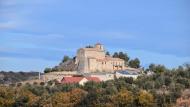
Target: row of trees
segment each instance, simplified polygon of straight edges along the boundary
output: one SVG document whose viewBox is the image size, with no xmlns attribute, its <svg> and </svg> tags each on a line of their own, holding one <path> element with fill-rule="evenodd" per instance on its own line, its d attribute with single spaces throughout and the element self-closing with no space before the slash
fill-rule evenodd
<svg viewBox="0 0 190 107">
<path fill-rule="evenodd" d="M 60 84 L 53 87 L 49 86 L 35 85 L 28 85 L 17 87 L 12 88 L 12 87 L 1 86 L 0 89 L 0 106 L 7 107 L 13 106 L 18 107 L 24 106 L 37 107 L 74 107 L 95 106 L 116 107 L 125 107 L 134 105 L 140 105 L 143 107 L 151 107 L 154 103 L 154 99 L 152 94 L 144 90 L 139 91 L 141 92 L 135 93 L 124 88 L 118 89 L 111 82 L 98 84 L 92 82 L 88 82 L 85 86 L 79 86 L 78 84 L 70 85 L 60 85 Z"/>
<path fill-rule="evenodd" d="M 125 61 L 125 65 L 133 68 L 140 68 L 140 60 L 138 58 L 132 59 L 131 60 L 127 53 L 119 52 L 115 52 L 112 56 L 112 57 L 117 58 L 123 59 Z M 110 55 L 108 51 L 106 54 L 109 55 Z"/>
<path fill-rule="evenodd" d="M 135 80 L 132 78 L 121 78 L 98 83 L 91 82 L 87 82 L 83 87 L 78 84 L 68 84 L 70 85 L 56 83 L 53 87 L 52 83 L 53 81 L 48 82 L 48 85 L 40 84 L 35 84 L 17 85 L 16 87 L 8 86 L 0 86 L 0 106 L 7 107 L 12 106 L 19 107 L 23 106 L 38 107 L 76 107 L 74 106 L 81 107 L 124 107 L 171 107 L 175 105 L 176 99 L 180 97 L 183 90 L 190 88 L 190 65 L 181 66 L 176 69 L 170 70 L 166 68 L 160 73 L 160 65 L 155 65 L 152 70 L 156 73 L 152 75 L 143 75 L 139 77 Z M 151 66 L 148 68 L 150 69 L 153 67 Z"/>
</svg>

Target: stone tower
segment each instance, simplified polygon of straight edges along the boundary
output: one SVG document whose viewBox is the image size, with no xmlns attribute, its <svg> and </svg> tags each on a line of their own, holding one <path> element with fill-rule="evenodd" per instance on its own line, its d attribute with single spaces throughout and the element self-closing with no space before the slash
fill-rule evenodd
<svg viewBox="0 0 190 107">
<path fill-rule="evenodd" d="M 96 45 L 95 43 L 95 48 L 98 49 L 102 51 L 104 51 L 104 48 L 102 44 L 98 43 Z"/>
</svg>

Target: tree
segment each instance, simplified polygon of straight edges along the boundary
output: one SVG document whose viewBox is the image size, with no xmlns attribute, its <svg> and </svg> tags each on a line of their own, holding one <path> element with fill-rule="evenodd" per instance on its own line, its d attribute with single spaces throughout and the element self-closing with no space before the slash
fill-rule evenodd
<svg viewBox="0 0 190 107">
<path fill-rule="evenodd" d="M 128 53 L 119 52 L 115 52 L 112 57 L 117 58 L 123 59 L 125 62 L 125 64 L 127 64 L 130 58 L 129 57 L 127 54 Z"/>
<path fill-rule="evenodd" d="M 184 66 L 186 70 L 190 72 L 190 63 L 185 63 Z"/>
<path fill-rule="evenodd" d="M 157 73 L 161 73 L 165 71 L 166 69 L 164 65 L 157 65 L 155 68 L 154 72 Z"/>
<path fill-rule="evenodd" d="M 177 78 L 176 82 L 177 80 L 177 83 L 179 83 L 185 86 L 185 88 L 189 88 L 190 86 L 190 80 L 189 80 L 185 78 Z"/>
<path fill-rule="evenodd" d="M 165 85 L 168 86 L 170 85 L 172 81 L 171 77 L 167 76 L 164 77 L 165 83 Z"/>
<path fill-rule="evenodd" d="M 133 59 L 135 60 L 130 60 L 129 62 L 129 66 L 133 68 L 140 68 L 140 60 L 137 58 Z"/>
<path fill-rule="evenodd" d="M 107 50 L 106 55 L 109 56 L 110 56 L 110 54 Z"/>
<path fill-rule="evenodd" d="M 119 57 L 119 54 L 116 52 L 115 52 L 112 57 L 117 58 Z"/>
<path fill-rule="evenodd" d="M 62 61 L 62 63 L 66 62 L 66 61 L 70 60 L 70 57 L 66 55 L 65 55 Z"/>
<path fill-rule="evenodd" d="M 141 106 L 142 107 L 153 107 L 153 105 L 154 99 L 152 94 L 147 92 L 148 91 L 143 91 L 145 90 L 139 92 L 138 101 Z"/>
<path fill-rule="evenodd" d="M 93 46 L 89 45 L 87 45 L 86 48 L 93 48 Z"/>
<path fill-rule="evenodd" d="M 50 68 L 45 68 L 44 73 L 48 73 L 52 71 L 52 69 Z"/>
<path fill-rule="evenodd" d="M 164 65 L 159 65 L 161 64 L 156 65 L 154 64 L 150 64 L 149 66 L 149 70 L 154 72 L 157 73 L 161 73 L 165 71 L 166 69 Z"/>
<path fill-rule="evenodd" d="M 156 66 L 156 65 L 152 63 L 152 64 L 149 65 L 149 69 L 150 71 L 154 71 Z"/>
<path fill-rule="evenodd" d="M 46 84 L 44 82 L 40 82 L 40 85 L 43 86 Z"/>
<path fill-rule="evenodd" d="M 124 60 L 125 62 L 126 65 L 129 60 L 129 58 L 127 54 L 127 53 L 119 52 L 118 58 L 119 56 L 119 58 Z"/>
<path fill-rule="evenodd" d="M 72 107 L 73 106 L 70 102 L 70 98 L 69 94 L 65 92 L 66 93 L 60 92 L 58 92 L 54 94 L 53 95 L 51 98 L 51 102 L 53 107 Z"/>
<path fill-rule="evenodd" d="M 178 66 L 177 71 L 184 71 L 184 70 L 183 66 Z"/>
<path fill-rule="evenodd" d="M 53 84 L 53 80 L 51 80 L 46 83 L 50 86 L 54 85 Z"/>
<path fill-rule="evenodd" d="M 72 59 L 75 61 L 76 60 L 76 56 L 75 55 Z"/>
<path fill-rule="evenodd" d="M 132 103 L 133 105 L 134 98 L 132 92 L 125 90 L 121 90 L 119 93 L 112 97 L 114 98 L 112 100 L 113 102 L 116 107 L 131 107 Z"/>
<path fill-rule="evenodd" d="M 54 94 L 53 95 L 51 98 L 52 103 L 53 107 L 55 106 L 56 107 L 74 107 L 82 101 L 80 100 L 84 100 L 83 99 L 87 94 L 87 92 L 81 89 L 77 88 L 74 89 L 69 92 L 58 92 Z"/>
<path fill-rule="evenodd" d="M 112 94 L 110 95 L 115 94 L 118 92 L 117 88 L 114 84 L 113 82 L 109 81 L 107 81 L 106 85 L 105 90 L 107 94 Z"/>
<path fill-rule="evenodd" d="M 59 67 L 57 66 L 56 66 L 52 68 L 51 71 L 52 72 L 59 71 Z"/>
<path fill-rule="evenodd" d="M 0 86 L 0 106 L 5 107 L 9 107 L 13 106 L 13 105 L 15 101 L 14 100 L 14 96 L 13 98 L 14 94 L 14 90 L 11 89 L 11 88 L 4 86 Z"/>
<path fill-rule="evenodd" d="M 33 106 L 37 106 L 37 103 L 39 99 L 39 97 L 38 97 L 28 90 L 21 88 L 19 89 L 18 89 L 16 94 L 15 97 L 16 97 L 15 100 L 16 100 L 14 106 L 18 107 L 25 106 L 31 106 L 29 107 Z"/>
<path fill-rule="evenodd" d="M 86 97 L 87 93 L 87 92 L 79 88 L 76 88 L 74 89 L 69 92 L 70 94 L 69 93 L 70 97 L 70 102 L 75 105 L 79 103 L 80 103 L 80 101 L 84 99 Z"/>
</svg>

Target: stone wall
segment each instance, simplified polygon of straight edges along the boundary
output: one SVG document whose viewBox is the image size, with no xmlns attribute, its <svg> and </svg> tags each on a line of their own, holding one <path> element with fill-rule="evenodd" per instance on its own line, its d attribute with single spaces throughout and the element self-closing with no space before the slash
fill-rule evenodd
<svg viewBox="0 0 190 107">
<path fill-rule="evenodd" d="M 46 73 L 43 75 L 42 76 L 43 81 L 47 82 L 48 81 L 53 80 L 57 79 L 55 80 L 61 81 L 61 79 L 65 76 L 71 76 L 76 75 L 79 73 L 76 71 L 63 71 L 59 72 L 54 72 Z"/>
<path fill-rule="evenodd" d="M 85 57 L 87 57 L 91 58 L 92 57 L 98 59 L 104 59 L 105 57 L 105 52 L 103 51 L 85 51 Z"/>
</svg>

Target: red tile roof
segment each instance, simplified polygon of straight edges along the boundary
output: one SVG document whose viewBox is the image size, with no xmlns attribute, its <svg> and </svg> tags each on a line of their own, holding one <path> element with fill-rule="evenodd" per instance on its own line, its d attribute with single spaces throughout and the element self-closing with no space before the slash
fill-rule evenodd
<svg viewBox="0 0 190 107">
<path fill-rule="evenodd" d="M 74 83 L 78 83 L 84 78 L 82 77 L 63 77 L 63 80 L 62 78 L 61 83 L 68 84 L 69 84 L 72 83 L 70 84 Z"/>
<path fill-rule="evenodd" d="M 89 81 L 100 82 L 100 79 L 97 77 L 84 77 Z"/>
</svg>

